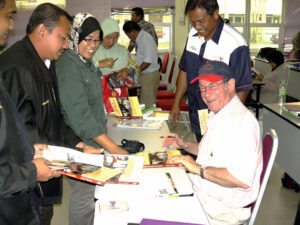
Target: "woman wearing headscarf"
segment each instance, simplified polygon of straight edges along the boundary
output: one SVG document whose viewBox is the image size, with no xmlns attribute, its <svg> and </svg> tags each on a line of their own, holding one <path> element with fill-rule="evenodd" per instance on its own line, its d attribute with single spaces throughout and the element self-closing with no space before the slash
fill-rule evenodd
<svg viewBox="0 0 300 225">
<path fill-rule="evenodd" d="M 122 97 L 127 96 L 126 88 L 111 89 L 109 88 L 106 80 L 108 76 L 114 72 L 118 71 L 119 73 L 120 79 L 124 79 L 130 74 L 129 65 L 129 53 L 127 49 L 123 46 L 117 43 L 119 38 L 120 32 L 119 25 L 117 21 L 111 18 L 105 18 L 101 23 L 101 28 L 103 32 L 103 40 L 98 49 L 94 55 L 92 59 L 96 67 L 98 67 L 102 73 L 103 77 L 102 83 L 104 96 L 104 102 L 108 113 L 112 112 L 112 107 L 110 106 L 109 97 Z"/>
<path fill-rule="evenodd" d="M 69 41 L 69 49 L 65 51 L 56 64 L 60 97 L 62 107 L 62 113 L 65 121 L 85 143 L 98 148 L 101 147 L 114 154 L 129 154 L 117 145 L 106 135 L 107 131 L 102 93 L 101 78 L 101 72 L 96 70 L 91 59 L 99 46 L 103 36 L 100 26 L 96 18 L 87 13 L 78 13 L 74 18 L 73 24 L 71 30 L 71 37 Z M 94 193 L 95 185 L 83 182 L 77 180 L 69 179 L 71 191 L 70 195 L 69 224 L 74 225 L 86 225 L 93 224 L 94 214 Z"/>
</svg>

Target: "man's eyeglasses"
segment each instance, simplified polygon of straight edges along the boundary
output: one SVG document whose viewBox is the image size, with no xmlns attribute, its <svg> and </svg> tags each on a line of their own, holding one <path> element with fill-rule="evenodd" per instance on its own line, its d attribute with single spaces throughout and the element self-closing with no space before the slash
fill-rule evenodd
<svg viewBox="0 0 300 225">
<path fill-rule="evenodd" d="M 226 82 L 226 80 L 221 81 L 223 82 L 217 83 L 218 82 L 212 83 L 209 85 L 208 86 L 198 85 L 201 93 L 202 91 L 203 93 L 206 92 L 207 88 L 211 91 L 215 91 L 219 90 L 219 85 Z"/>
<path fill-rule="evenodd" d="M 88 45 L 92 44 L 92 43 L 96 45 L 100 43 L 100 39 L 96 39 L 86 38 L 84 40 L 86 41 Z"/>
</svg>

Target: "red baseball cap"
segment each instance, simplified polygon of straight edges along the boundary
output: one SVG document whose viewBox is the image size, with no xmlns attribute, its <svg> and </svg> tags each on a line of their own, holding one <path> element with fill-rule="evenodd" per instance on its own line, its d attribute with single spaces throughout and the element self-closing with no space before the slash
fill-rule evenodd
<svg viewBox="0 0 300 225">
<path fill-rule="evenodd" d="M 198 75 L 197 77 L 190 82 L 190 84 L 192 84 L 199 80 L 205 80 L 211 82 L 217 82 L 225 78 L 229 80 L 230 79 L 234 79 L 234 77 L 233 73 L 231 69 L 228 65 L 223 62 L 219 61 L 209 61 L 203 65 L 199 68 Z"/>
</svg>

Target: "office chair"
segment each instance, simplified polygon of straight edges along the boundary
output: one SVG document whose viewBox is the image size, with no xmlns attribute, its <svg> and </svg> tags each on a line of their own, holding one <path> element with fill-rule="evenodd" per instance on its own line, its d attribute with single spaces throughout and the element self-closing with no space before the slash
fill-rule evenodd
<svg viewBox="0 0 300 225">
<path fill-rule="evenodd" d="M 257 199 L 252 205 L 251 209 L 252 213 L 248 222 L 247 222 L 243 225 L 253 225 L 260 205 L 266 186 L 273 166 L 278 147 L 278 138 L 275 130 L 273 129 L 269 129 L 271 130 L 267 133 L 266 133 L 263 139 L 263 144 L 262 148 L 263 154 L 263 167 L 262 172 L 260 178 L 260 184 L 261 184 Z"/>
</svg>

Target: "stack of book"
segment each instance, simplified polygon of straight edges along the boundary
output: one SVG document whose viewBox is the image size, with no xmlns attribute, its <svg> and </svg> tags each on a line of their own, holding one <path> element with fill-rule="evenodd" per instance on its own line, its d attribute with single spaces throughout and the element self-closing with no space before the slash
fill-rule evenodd
<svg viewBox="0 0 300 225">
<path fill-rule="evenodd" d="M 299 118 L 300 116 L 300 102 L 296 102 L 294 103 L 287 103 L 283 105 L 282 110 L 283 112 L 296 118 Z"/>
</svg>

